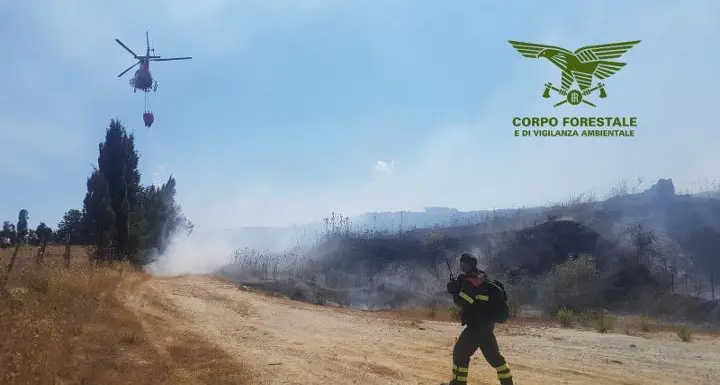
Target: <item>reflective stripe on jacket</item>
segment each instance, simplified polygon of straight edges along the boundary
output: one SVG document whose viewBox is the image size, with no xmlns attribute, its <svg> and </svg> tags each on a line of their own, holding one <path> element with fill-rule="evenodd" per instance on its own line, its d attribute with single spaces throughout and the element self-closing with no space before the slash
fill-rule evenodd
<svg viewBox="0 0 720 385">
<path fill-rule="evenodd" d="M 460 291 L 453 297 L 455 304 L 461 308 L 461 319 L 463 325 L 471 325 L 491 322 L 492 318 L 488 313 L 489 291 L 486 284 L 487 276 L 475 273 L 458 276 Z"/>
</svg>

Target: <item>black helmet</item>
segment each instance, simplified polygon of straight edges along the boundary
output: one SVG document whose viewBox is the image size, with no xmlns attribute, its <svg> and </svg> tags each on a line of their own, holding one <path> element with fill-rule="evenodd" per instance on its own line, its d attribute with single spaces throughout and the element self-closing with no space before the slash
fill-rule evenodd
<svg viewBox="0 0 720 385">
<path fill-rule="evenodd" d="M 478 261 L 472 254 L 468 253 L 462 253 L 460 257 L 460 262 L 465 263 L 477 269 L 477 265 Z"/>
</svg>

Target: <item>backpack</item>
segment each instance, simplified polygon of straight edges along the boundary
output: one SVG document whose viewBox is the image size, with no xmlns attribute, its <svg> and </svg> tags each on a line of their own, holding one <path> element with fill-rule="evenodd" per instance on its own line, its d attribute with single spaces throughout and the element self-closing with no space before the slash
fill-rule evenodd
<svg viewBox="0 0 720 385">
<path fill-rule="evenodd" d="M 503 284 L 497 280 L 488 278 L 486 282 L 489 292 L 489 301 L 488 305 L 493 321 L 497 323 L 503 323 L 507 321 L 509 317 L 509 307 L 507 303 L 507 294 Z"/>
</svg>

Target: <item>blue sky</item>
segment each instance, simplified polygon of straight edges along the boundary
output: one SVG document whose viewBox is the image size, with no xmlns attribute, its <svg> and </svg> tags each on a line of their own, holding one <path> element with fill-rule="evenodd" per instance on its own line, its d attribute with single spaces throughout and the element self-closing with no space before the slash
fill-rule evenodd
<svg viewBox="0 0 720 385">
<path fill-rule="evenodd" d="M 588 192 L 602 195 L 610 184 L 625 179 L 671 177 L 681 189 L 719 178 L 717 94 L 709 85 L 720 83 L 718 50 L 720 2 L 714 1 L 556 1 L 541 8 L 536 1 L 494 2 L 462 1 L 301 1 L 169 0 L 108 2 L 53 1 L 5 2 L 0 8 L 0 50 L 4 53 L 0 67 L 0 219 L 15 220 L 19 208 L 29 209 L 32 226 L 43 220 L 54 226 L 68 208 L 81 208 L 86 178 L 97 159 L 97 147 L 111 118 L 117 117 L 136 135 L 144 184 L 176 175 L 180 200 L 187 215 L 201 228 L 288 224 L 315 220 L 332 211 L 353 215 L 368 211 L 415 209 L 437 205 L 473 209 L 541 204 Z M 558 45 L 573 49 L 586 45 L 638 39 L 643 41 L 621 59 L 629 64 L 606 82 L 610 96 L 595 108 L 554 109 L 541 95 L 545 81 L 559 82 L 559 72 L 548 62 L 523 59 L 506 41 L 510 39 Z M 566 115 L 637 115 L 640 127 L 633 139 L 514 138 L 510 119 L 515 116 L 545 116 Z M 132 63 L 131 56 L 112 40 L 117 37 L 137 52 L 144 48 L 144 30 L 148 29 L 159 56 L 194 56 L 191 61 L 156 63 L 152 69 L 160 88 L 149 96 L 156 121 L 149 131 L 142 126 L 143 96 L 115 76 Z"/>
</svg>

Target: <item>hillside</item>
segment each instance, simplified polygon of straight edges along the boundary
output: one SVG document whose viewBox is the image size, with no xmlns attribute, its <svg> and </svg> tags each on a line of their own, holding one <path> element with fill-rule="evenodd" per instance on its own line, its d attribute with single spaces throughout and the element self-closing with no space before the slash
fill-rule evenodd
<svg viewBox="0 0 720 385">
<path fill-rule="evenodd" d="M 443 301 L 434 295 L 442 290 L 448 274 L 445 259 L 468 250 L 480 256 L 483 267 L 509 284 L 516 306 L 535 306 L 551 312 L 571 303 L 538 303 L 542 290 L 560 290 L 548 287 L 550 280 L 569 282 L 580 277 L 555 277 L 554 265 L 574 266 L 573 258 L 588 255 L 591 259 L 587 268 L 593 279 L 592 292 L 573 306 L 639 311 L 700 322 L 720 323 L 720 301 L 706 301 L 718 298 L 715 277 L 720 268 L 716 250 L 720 249 L 720 200 L 676 194 L 671 180 L 661 180 L 648 190 L 635 194 L 619 195 L 604 201 L 580 201 L 544 208 L 521 209 L 488 216 L 475 222 L 391 232 L 376 232 L 371 229 L 352 231 L 351 219 L 332 215 L 314 245 L 299 250 L 268 254 L 247 249 L 239 250 L 234 263 L 222 269 L 219 274 L 241 283 L 259 284 L 310 300 L 319 290 L 332 301 L 362 308 L 407 306 Z M 567 270 L 564 274 L 581 274 Z"/>
<path fill-rule="evenodd" d="M 391 234 L 400 231 L 436 227 L 461 226 L 480 222 L 494 216 L 512 214 L 520 210 L 513 209 L 466 211 L 443 207 L 429 207 L 422 211 L 372 212 L 346 218 L 353 232 L 370 231 L 374 233 Z M 316 241 L 327 229 L 328 224 L 323 220 L 295 226 L 277 227 L 245 227 L 219 230 L 220 234 L 233 244 L 260 250 L 280 251 L 289 244 L 310 244 Z M 334 214 L 338 219 L 343 215 L 330 213 L 325 219 L 330 220 Z M 529 209 L 535 211 L 540 211 L 544 208 Z M 214 235 L 219 231 L 213 230 Z"/>
<path fill-rule="evenodd" d="M 720 196 L 716 190 L 690 195 L 677 195 L 671 179 L 662 179 L 645 191 L 634 193 L 624 192 L 603 201 L 582 201 L 578 199 L 562 204 L 528 208 L 464 211 L 448 207 L 428 207 L 423 211 L 373 212 L 347 218 L 339 214 L 332 214 L 317 222 L 287 227 L 246 227 L 224 230 L 223 234 L 236 245 L 260 250 L 269 249 L 276 251 L 289 244 L 299 243 L 304 244 L 314 243 L 331 225 L 326 221 L 332 221 L 334 215 L 336 221 L 347 221 L 349 230 L 354 233 L 370 233 L 388 235 L 404 232 L 428 233 L 429 229 L 439 227 L 451 232 L 498 232 L 503 225 L 505 229 L 516 229 L 545 218 L 549 215 L 571 217 L 584 223 L 589 220 L 597 231 L 608 235 L 614 230 L 613 226 L 640 222 L 648 228 L 663 233 L 667 232 L 680 239 L 689 232 L 682 229 L 695 229 L 699 226 L 720 226 L 720 218 L 717 214 L 720 206 Z"/>
</svg>

